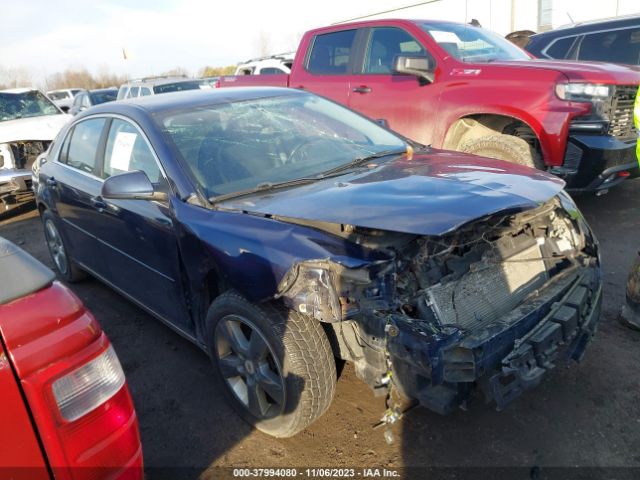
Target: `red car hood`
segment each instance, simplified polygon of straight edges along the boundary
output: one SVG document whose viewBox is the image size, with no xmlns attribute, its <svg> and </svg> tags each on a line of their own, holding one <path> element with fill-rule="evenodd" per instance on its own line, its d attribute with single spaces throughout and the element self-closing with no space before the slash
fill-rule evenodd
<svg viewBox="0 0 640 480">
<path fill-rule="evenodd" d="M 640 85 L 640 67 L 628 66 L 610 63 L 561 60 L 531 59 L 533 60 L 511 61 L 498 61 L 487 64 L 493 67 L 498 66 L 503 67 L 553 70 L 564 74 L 572 82 L 600 83 L 607 84 L 630 85 Z"/>
</svg>

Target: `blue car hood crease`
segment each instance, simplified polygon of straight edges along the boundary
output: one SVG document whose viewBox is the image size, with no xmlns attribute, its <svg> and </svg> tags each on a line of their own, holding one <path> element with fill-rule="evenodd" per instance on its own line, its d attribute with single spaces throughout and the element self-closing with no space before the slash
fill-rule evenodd
<svg viewBox="0 0 640 480">
<path fill-rule="evenodd" d="M 367 228 L 433 236 L 444 235 L 471 221 L 503 211 L 513 212 L 532 209 L 549 200 L 563 189 L 564 182 L 558 178 L 538 170 L 497 160 L 451 152 L 432 150 L 433 153 L 417 155 L 411 160 L 403 156 L 340 176 L 292 188 L 257 193 L 221 202 L 219 208 L 312 221 L 354 225 Z"/>
</svg>

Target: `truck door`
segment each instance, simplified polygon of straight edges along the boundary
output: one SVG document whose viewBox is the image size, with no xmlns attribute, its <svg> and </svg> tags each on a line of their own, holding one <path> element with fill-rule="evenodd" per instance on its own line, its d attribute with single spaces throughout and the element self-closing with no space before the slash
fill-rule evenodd
<svg viewBox="0 0 640 480">
<path fill-rule="evenodd" d="M 364 52 L 361 65 L 351 77 L 349 107 L 375 120 L 383 119 L 387 121 L 390 128 L 412 139 L 425 144 L 430 144 L 433 140 L 433 128 L 438 116 L 437 108 L 440 89 L 437 83 L 421 83 L 416 76 L 394 73 L 394 63 L 397 56 L 427 56 L 434 65 L 433 58 L 413 36 L 402 28 L 385 26 L 368 29 L 364 43 Z"/>
<path fill-rule="evenodd" d="M 308 53 L 302 67 L 292 74 L 290 83 L 291 87 L 304 89 L 331 99 L 344 105 L 348 105 L 350 90 L 350 80 L 354 59 L 354 51 L 357 29 L 343 30 L 317 35 L 312 39 Z"/>
</svg>

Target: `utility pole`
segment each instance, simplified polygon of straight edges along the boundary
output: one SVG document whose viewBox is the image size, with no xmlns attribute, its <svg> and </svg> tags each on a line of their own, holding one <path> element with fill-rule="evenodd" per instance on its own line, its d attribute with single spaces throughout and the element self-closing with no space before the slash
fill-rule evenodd
<svg viewBox="0 0 640 480">
<path fill-rule="evenodd" d="M 510 30 L 511 32 L 515 31 L 515 0 L 511 0 L 511 26 Z"/>
</svg>

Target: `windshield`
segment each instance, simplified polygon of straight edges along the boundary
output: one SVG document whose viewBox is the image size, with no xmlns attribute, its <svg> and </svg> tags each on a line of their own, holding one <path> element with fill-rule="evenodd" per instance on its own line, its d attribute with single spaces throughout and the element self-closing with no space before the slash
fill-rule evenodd
<svg viewBox="0 0 640 480">
<path fill-rule="evenodd" d="M 20 93 L 0 92 L 0 121 L 5 121 L 37 116 L 59 114 L 61 113 L 50 100 L 42 93 L 34 90 Z"/>
<path fill-rule="evenodd" d="M 497 34 L 485 29 L 469 25 L 441 23 L 421 23 L 421 28 L 426 32 L 445 50 L 454 57 L 464 62 L 475 63 L 489 62 L 499 60 L 529 60 L 530 58 L 525 52 Z"/>
<path fill-rule="evenodd" d="M 406 141 L 374 123 L 347 109 L 316 96 L 296 94 L 214 105 L 165 114 L 159 120 L 207 196 L 211 197 L 254 188 L 264 184 L 272 184 L 317 176 L 357 159 L 388 151 L 400 153 L 406 150 Z"/>
<path fill-rule="evenodd" d="M 192 90 L 201 88 L 202 82 L 199 80 L 194 80 L 192 81 L 182 81 L 153 86 L 153 89 L 155 94 L 174 92 L 186 90 Z"/>
<path fill-rule="evenodd" d="M 103 103 L 116 100 L 117 90 L 112 90 L 102 91 L 98 91 L 90 92 L 89 94 L 93 105 L 97 105 Z"/>
</svg>

